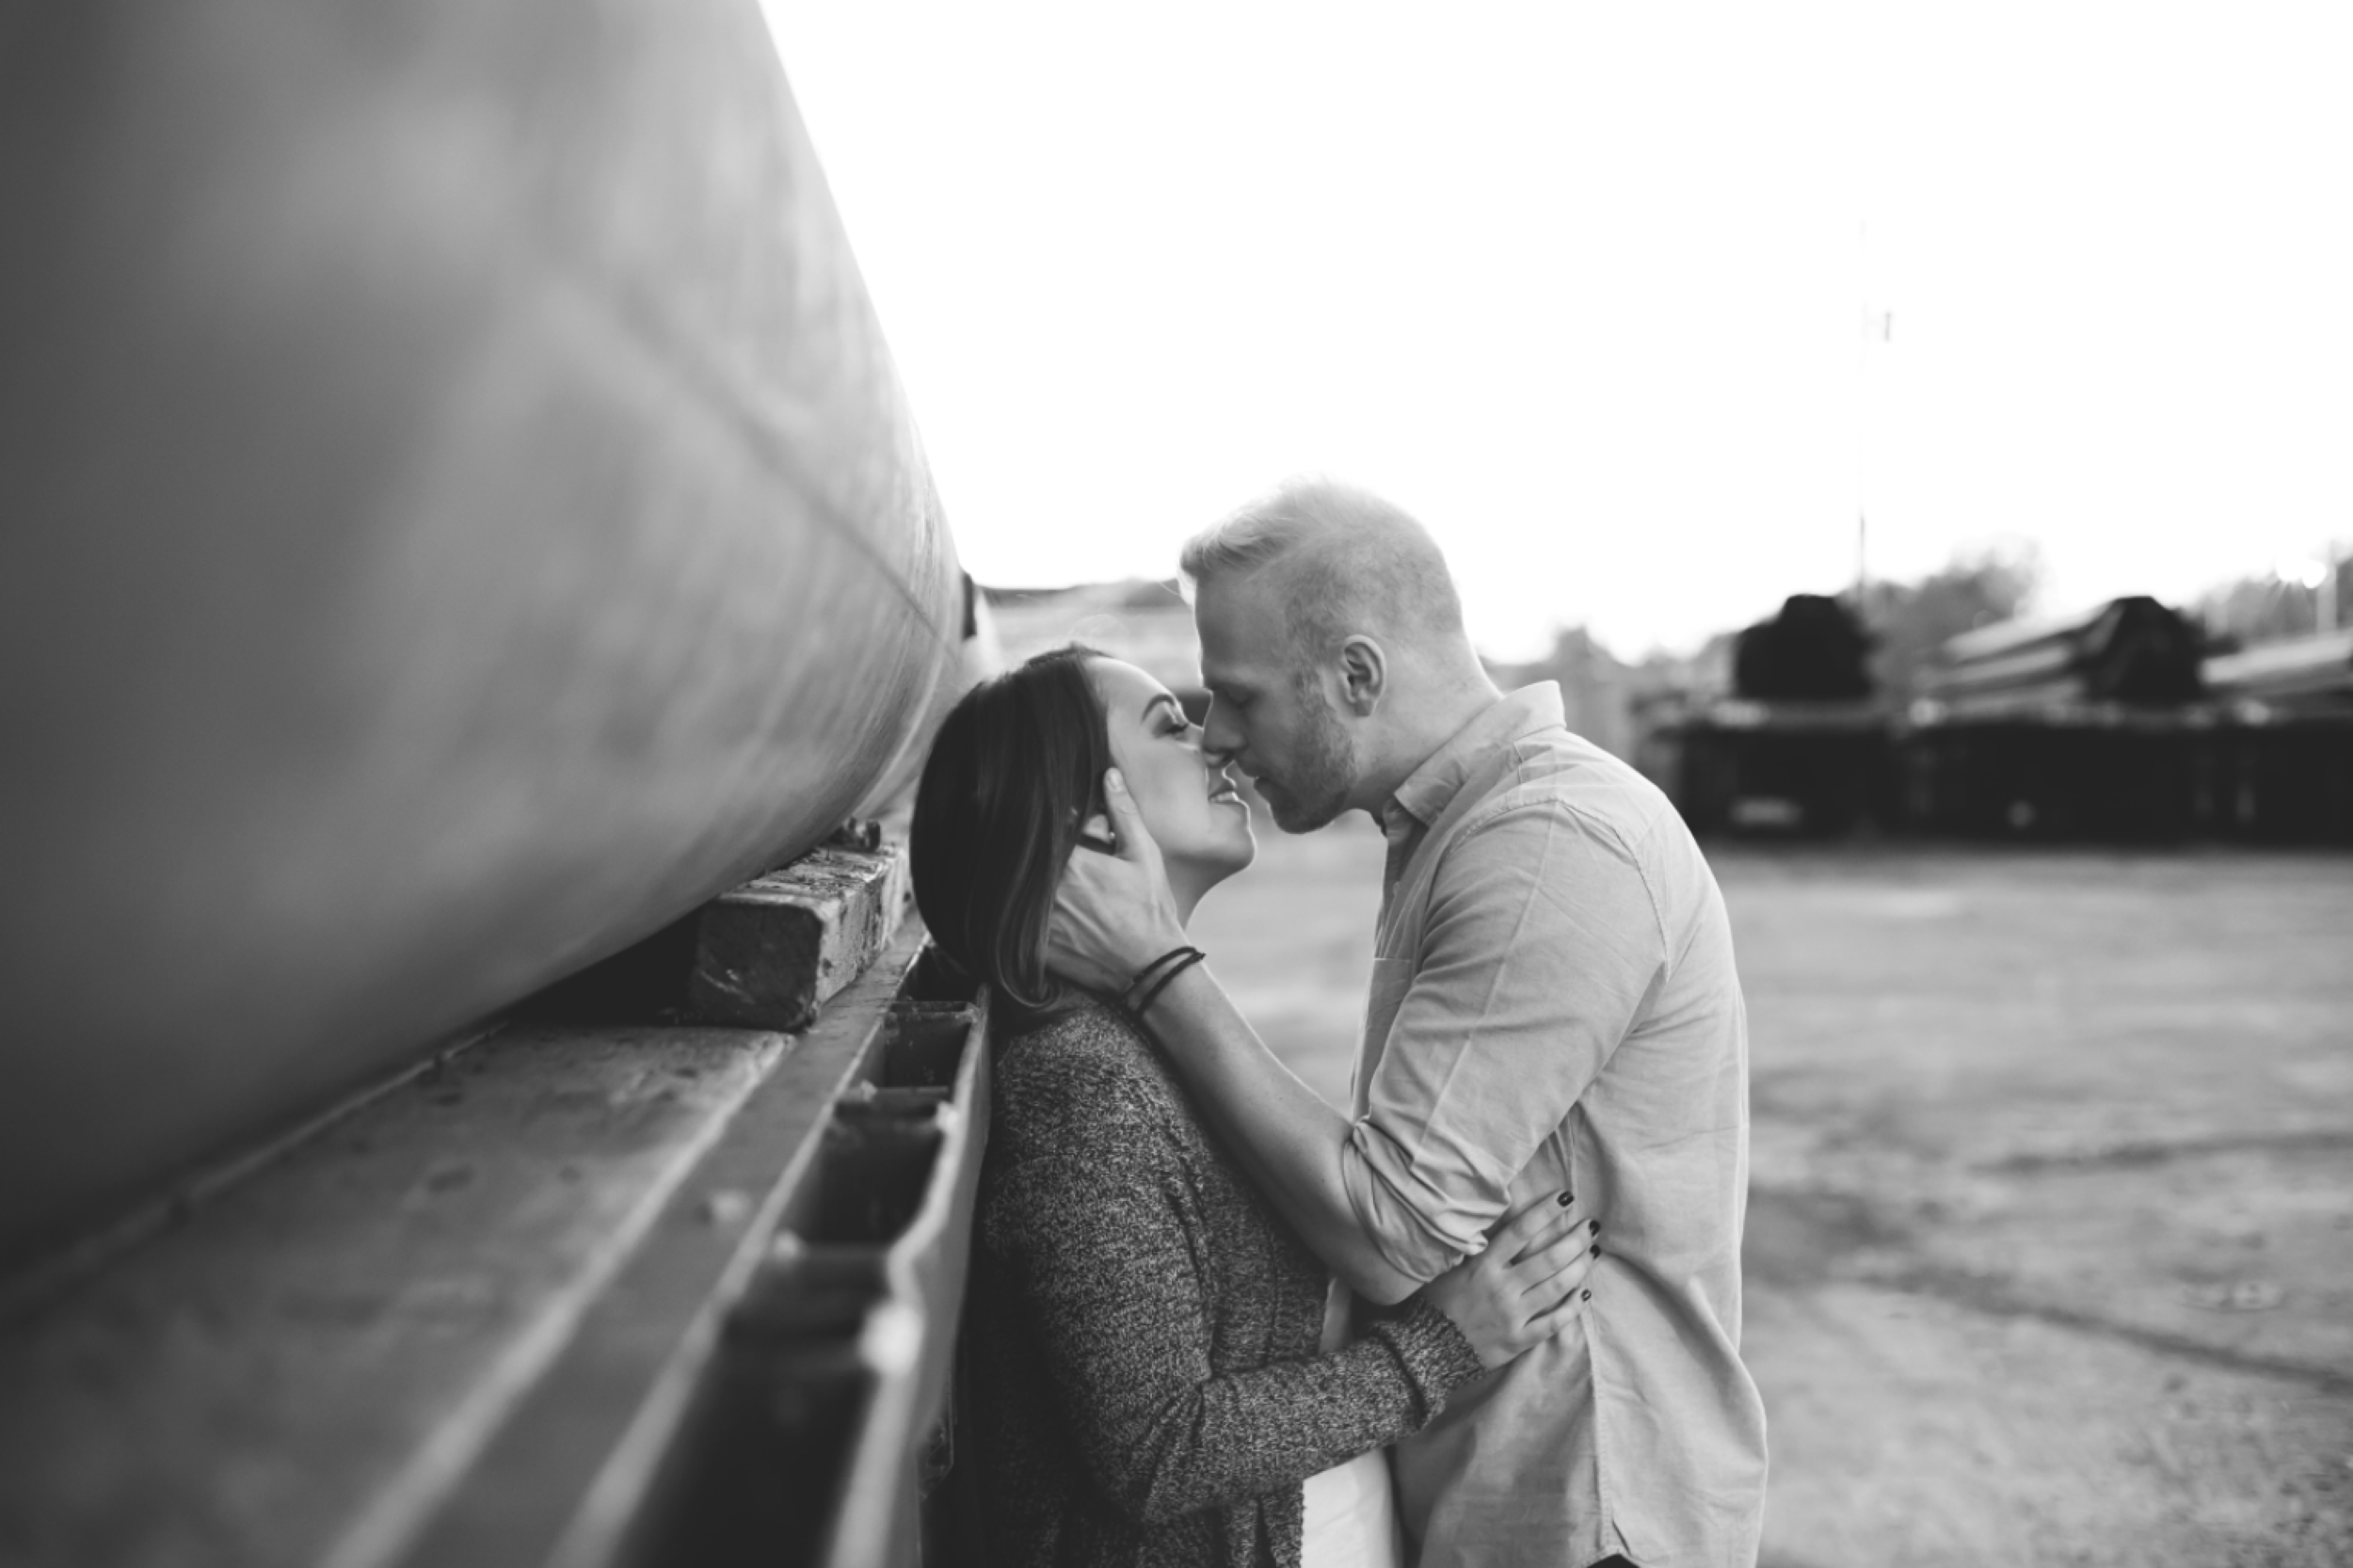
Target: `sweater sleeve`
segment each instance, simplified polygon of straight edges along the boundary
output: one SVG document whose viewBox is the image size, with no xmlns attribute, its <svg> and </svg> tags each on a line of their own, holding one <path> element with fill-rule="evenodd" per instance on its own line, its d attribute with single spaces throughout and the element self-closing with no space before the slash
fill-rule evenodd
<svg viewBox="0 0 2353 1568">
<path fill-rule="evenodd" d="M 1127 1515 L 1148 1524 L 1250 1497 L 1298 1480 L 1419 1429 L 1451 1391 L 1481 1372 L 1476 1355 L 1450 1321 L 1424 1302 L 1339 1352 L 1217 1376 L 1209 1366 L 1209 1304 L 1177 1205 L 1176 1174 L 1152 1157 L 1150 1132 L 1131 1126 L 1117 1137 L 1091 1137 L 1057 1153 L 1021 1161 L 1000 1192 L 999 1248 L 1013 1267 L 1070 1430 L 1095 1487 Z"/>
</svg>

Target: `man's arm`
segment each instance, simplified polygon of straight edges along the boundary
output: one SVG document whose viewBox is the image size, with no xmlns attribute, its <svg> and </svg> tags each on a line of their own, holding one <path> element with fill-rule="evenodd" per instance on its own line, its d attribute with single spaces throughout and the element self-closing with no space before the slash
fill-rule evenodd
<svg viewBox="0 0 2353 1568">
<path fill-rule="evenodd" d="M 1411 979 L 1388 1022 L 1385 1051 L 1359 1095 L 1365 1112 L 1353 1127 L 1343 1172 L 1353 1209 L 1392 1265 L 1410 1274 L 1432 1274 L 1472 1249 L 1511 1205 L 1513 1184 L 1552 1139 L 1651 1006 L 1669 971 L 1666 933 L 1637 854 L 1610 826 L 1534 792 L 1499 801 L 1446 843 L 1410 960 Z M 1640 1121 L 1650 1119 L 1641 1105 L 1621 1106 Z"/>
<path fill-rule="evenodd" d="M 1666 974 L 1665 935 L 1641 872 L 1609 832 L 1540 798 L 1502 809 L 1449 844 L 1423 932 L 1412 984 L 1399 1006 L 1361 1125 L 1335 1112 L 1269 1054 L 1209 975 L 1187 970 L 1152 1005 L 1144 1020 L 1209 1120 L 1305 1241 L 1353 1289 L 1374 1301 L 1394 1302 L 1480 1247 L 1511 1203 L 1511 1185 L 1615 1051 Z M 1119 856 L 1074 855 L 1056 904 L 1048 961 L 1059 971 L 1115 995 L 1137 968 L 1182 941 L 1156 850 L 1121 789 L 1107 789 L 1119 827 Z"/>
<path fill-rule="evenodd" d="M 1390 1264 L 1356 1215 L 1342 1171 L 1351 1123 L 1273 1057 L 1202 964 L 1180 973 L 1153 1001 L 1144 1021 L 1215 1129 L 1301 1239 L 1356 1293 L 1385 1304 L 1401 1300 L 1422 1283 Z M 1058 893 L 1048 945 L 1048 966 L 1067 979 L 1116 996 L 1143 966 L 1185 942 L 1159 855 L 1115 768 L 1106 776 L 1106 792 L 1119 848 L 1114 856 L 1082 849 L 1073 855 Z"/>
<path fill-rule="evenodd" d="M 1344 1166 L 1350 1153 L 1351 1124 L 1269 1051 L 1203 964 L 1178 975 L 1152 1004 L 1144 1021 L 1222 1139 L 1303 1240 L 1357 1294 L 1383 1304 L 1402 1301 L 1424 1282 L 1392 1265 L 1361 1221 L 1349 1193 Z"/>
</svg>

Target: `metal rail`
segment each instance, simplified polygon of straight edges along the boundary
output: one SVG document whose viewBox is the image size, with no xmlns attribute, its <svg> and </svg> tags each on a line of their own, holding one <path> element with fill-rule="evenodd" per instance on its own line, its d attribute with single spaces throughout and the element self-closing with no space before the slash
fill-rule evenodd
<svg viewBox="0 0 2353 1568">
<path fill-rule="evenodd" d="M 603 1568 L 682 1560 L 892 1568 L 914 1561 L 946 1458 L 945 1420 L 989 1100 L 984 1010 L 924 982 L 920 926 L 910 920 L 801 1034 L 648 1022 L 515 1026 L 359 1110 L 0 1334 L 0 1559 L 101 1568 L 160 1564 Z"/>
</svg>

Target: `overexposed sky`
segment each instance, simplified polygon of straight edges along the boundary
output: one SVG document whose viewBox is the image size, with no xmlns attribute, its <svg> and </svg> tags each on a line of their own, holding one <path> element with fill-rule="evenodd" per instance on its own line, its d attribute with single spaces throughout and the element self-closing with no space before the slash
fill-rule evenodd
<svg viewBox="0 0 2353 1568">
<path fill-rule="evenodd" d="M 1587 623 L 1623 654 L 1687 644 L 1852 578 L 1858 502 L 1868 502 L 1873 572 L 1912 576 L 1989 543 L 2039 550 L 2051 608 L 2132 591 L 2175 598 L 2353 539 L 2353 6 L 2342 4 L 1649 5 L 969 5 L 767 1 L 781 53 L 902 370 L 966 564 L 984 583 L 1031 585 L 1169 572 L 1185 536 L 1285 473 L 1321 470 L 1380 489 L 1421 516 L 1447 546 L 1481 648 L 1507 659 L 1541 650 L 1555 625 Z"/>
</svg>

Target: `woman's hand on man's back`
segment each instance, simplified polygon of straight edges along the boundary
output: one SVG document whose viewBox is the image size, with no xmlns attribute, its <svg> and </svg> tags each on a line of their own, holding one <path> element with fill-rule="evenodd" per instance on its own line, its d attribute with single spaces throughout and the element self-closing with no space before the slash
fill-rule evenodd
<svg viewBox="0 0 2353 1568">
<path fill-rule="evenodd" d="M 1592 1297 L 1586 1280 L 1599 1255 L 1599 1221 L 1583 1221 L 1566 1195 L 1539 1197 L 1507 1218 L 1481 1252 L 1426 1284 L 1422 1296 L 1453 1322 L 1486 1368 L 1497 1368 L 1565 1327 Z"/>
</svg>

